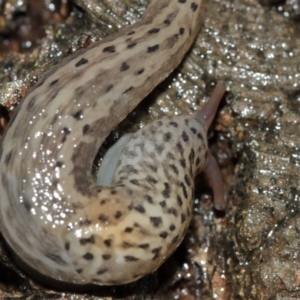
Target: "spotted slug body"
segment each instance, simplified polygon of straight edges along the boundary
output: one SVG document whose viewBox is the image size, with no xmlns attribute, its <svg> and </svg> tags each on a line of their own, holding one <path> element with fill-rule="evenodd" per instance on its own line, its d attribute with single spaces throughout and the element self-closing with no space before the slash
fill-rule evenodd
<svg viewBox="0 0 300 300">
<path fill-rule="evenodd" d="M 86 48 L 65 59 L 48 73 L 33 87 L 22 101 L 10 122 L 1 143 L 0 159 L 0 230 L 6 241 L 20 259 L 37 272 L 56 280 L 79 284 L 93 283 L 103 285 L 123 284 L 134 281 L 158 268 L 180 243 L 189 224 L 192 208 L 194 185 L 194 178 L 203 168 L 207 168 L 210 155 L 207 149 L 205 119 L 187 116 L 161 119 L 150 124 L 131 136 L 124 148 L 117 164 L 110 186 L 96 186 L 90 171 L 93 160 L 101 144 L 114 127 L 159 83 L 177 66 L 199 31 L 204 4 L 204 0 L 153 0 L 140 21 L 116 34 Z"/>
</svg>

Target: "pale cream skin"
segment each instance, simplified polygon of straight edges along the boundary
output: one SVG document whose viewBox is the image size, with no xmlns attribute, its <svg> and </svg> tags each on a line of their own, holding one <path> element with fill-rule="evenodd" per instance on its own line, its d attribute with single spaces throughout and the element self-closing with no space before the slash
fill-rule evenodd
<svg viewBox="0 0 300 300">
<path fill-rule="evenodd" d="M 100 146 L 112 129 L 132 111 L 140 101 L 178 65 L 196 37 L 201 25 L 204 6 L 204 0 L 153 0 L 139 22 L 65 59 L 42 77 L 22 101 L 10 122 L 1 143 L 0 178 L 0 229 L 6 241 L 18 257 L 36 272 L 59 281 L 80 284 L 92 283 L 102 285 L 123 284 L 134 281 L 151 272 L 155 271 L 176 248 L 186 232 L 191 216 L 194 188 L 194 177 L 202 170 L 215 170 L 216 166 L 207 148 L 206 131 L 211 121 L 206 112 L 198 117 L 187 116 L 164 118 L 146 126 L 131 137 L 123 150 L 109 187 L 96 187 L 91 174 L 92 162 Z M 208 113 L 213 116 L 224 89 L 212 99 L 215 108 Z M 222 193 L 218 194 L 216 208 L 224 208 Z M 215 176 L 220 180 L 218 169 Z"/>
</svg>

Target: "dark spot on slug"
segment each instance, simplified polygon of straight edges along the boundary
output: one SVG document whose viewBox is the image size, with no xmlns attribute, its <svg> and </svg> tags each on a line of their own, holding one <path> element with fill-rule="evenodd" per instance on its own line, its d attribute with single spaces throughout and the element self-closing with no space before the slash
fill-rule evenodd
<svg viewBox="0 0 300 300">
<path fill-rule="evenodd" d="M 56 163 L 56 167 L 61 168 L 65 165 L 64 164 L 62 161 L 57 161 Z"/>
<path fill-rule="evenodd" d="M 174 237 L 171 242 L 173 244 L 178 240 L 179 236 L 178 235 Z"/>
<path fill-rule="evenodd" d="M 158 154 L 160 155 L 164 149 L 164 146 L 162 145 L 155 145 L 155 148 Z"/>
<path fill-rule="evenodd" d="M 29 113 L 34 106 L 36 101 L 36 97 L 32 97 L 32 98 L 29 102 L 27 106 L 27 111 L 28 109 Z M 1 104 L 0 108 L 1 108 L 2 115 L 3 113 L 5 114 L 4 117 L 6 116 L 5 120 L 6 119 L 9 120 L 9 116 L 8 112 L 5 107 L 4 108 Z M 7 116 L 5 113 L 5 112 L 7 112 Z"/>
<path fill-rule="evenodd" d="M 191 182 L 188 176 L 186 175 L 188 174 L 185 174 L 184 179 L 187 185 L 190 186 L 191 186 Z"/>
<path fill-rule="evenodd" d="M 178 34 L 174 34 L 174 35 L 168 38 L 167 40 L 167 44 L 169 48 L 172 48 L 179 39 L 179 35 Z"/>
<path fill-rule="evenodd" d="M 198 133 L 197 136 L 199 139 L 203 140 L 203 137 L 201 133 Z"/>
<path fill-rule="evenodd" d="M 178 169 L 174 164 L 170 164 L 169 167 L 173 170 L 176 175 L 180 174 L 179 173 Z"/>
<path fill-rule="evenodd" d="M 154 255 L 155 254 L 153 258 L 151 259 L 153 260 L 157 259 L 159 256 L 160 252 L 162 248 L 163 247 L 157 247 L 159 248 L 155 248 L 151 251 Z"/>
<path fill-rule="evenodd" d="M 101 275 L 107 272 L 107 269 L 105 268 L 101 268 L 103 269 L 99 269 L 97 272 L 97 275 Z"/>
<path fill-rule="evenodd" d="M 71 130 L 69 128 L 65 127 L 64 127 L 61 132 L 63 134 L 63 138 L 62 136 L 61 142 L 63 143 L 67 140 L 67 136 L 71 133 Z"/>
<path fill-rule="evenodd" d="M 149 163 L 144 163 L 143 165 L 151 170 L 152 172 L 157 173 L 157 167 Z"/>
<path fill-rule="evenodd" d="M 63 129 L 62 128 L 63 134 L 67 135 L 71 133 L 71 130 L 69 128 L 65 127 Z"/>
<path fill-rule="evenodd" d="M 184 183 L 181 182 L 181 185 L 183 192 L 185 198 L 188 199 L 188 194 L 185 186 Z"/>
<path fill-rule="evenodd" d="M 85 260 L 93 260 L 94 257 L 92 253 L 87 252 L 86 254 L 82 256 Z"/>
<path fill-rule="evenodd" d="M 196 160 L 196 165 L 198 166 L 200 163 L 200 158 L 198 156 Z"/>
<path fill-rule="evenodd" d="M 181 222 L 183 225 L 184 221 L 185 223 L 186 217 L 182 212 L 181 217 Z"/>
<path fill-rule="evenodd" d="M 179 34 L 182 35 L 184 34 L 185 30 L 182 26 L 179 30 Z"/>
<path fill-rule="evenodd" d="M 170 191 L 171 191 L 169 183 L 165 182 L 164 185 L 165 185 L 165 189 L 162 191 L 162 195 L 166 198 L 169 198 L 170 196 Z"/>
<path fill-rule="evenodd" d="M 164 22 L 164 24 L 169 25 L 171 24 L 171 21 L 169 19 L 165 19 Z"/>
<path fill-rule="evenodd" d="M 168 132 L 164 134 L 164 141 L 167 142 L 171 139 L 172 136 L 170 132 Z"/>
<path fill-rule="evenodd" d="M 194 149 L 191 149 L 189 156 L 189 159 L 192 165 L 194 162 L 195 157 L 195 153 Z"/>
<path fill-rule="evenodd" d="M 105 241 L 104 239 L 104 243 L 107 247 L 111 247 L 112 243 L 112 240 L 110 239 L 106 239 Z"/>
<path fill-rule="evenodd" d="M 176 128 L 178 127 L 178 123 L 174 122 L 170 122 L 170 125 Z"/>
<path fill-rule="evenodd" d="M 141 244 L 140 243 L 139 248 L 145 249 L 149 248 L 149 244 Z"/>
<path fill-rule="evenodd" d="M 150 195 L 146 195 L 145 197 L 148 203 L 153 204 L 154 203 L 153 199 Z"/>
<path fill-rule="evenodd" d="M 135 31 L 132 31 L 127 34 L 127 35 L 131 35 L 135 34 Z"/>
<path fill-rule="evenodd" d="M 186 3 L 186 0 L 178 0 L 179 3 Z"/>
<path fill-rule="evenodd" d="M 27 198 L 25 197 L 23 197 L 23 202 L 24 206 L 28 213 L 30 211 L 32 207 L 31 206 Z"/>
<path fill-rule="evenodd" d="M 120 219 L 122 216 L 122 214 L 119 210 L 115 213 L 115 217 L 116 219 Z"/>
<path fill-rule="evenodd" d="M 83 126 L 82 131 L 84 135 L 88 133 L 90 129 L 90 125 L 87 124 Z"/>
<path fill-rule="evenodd" d="M 75 65 L 75 67 L 78 67 L 87 63 L 88 63 L 88 60 L 84 58 L 81 58 Z"/>
<path fill-rule="evenodd" d="M 111 257 L 112 256 L 108 254 L 104 254 L 103 256 L 102 254 L 102 258 L 105 260 L 109 260 Z"/>
<path fill-rule="evenodd" d="M 160 207 L 164 207 L 162 208 L 166 207 L 166 201 L 162 200 L 164 201 L 162 201 L 158 203 L 162 206 Z"/>
<path fill-rule="evenodd" d="M 183 148 L 181 143 L 179 141 L 176 145 L 177 150 L 179 151 L 182 156 L 183 154 Z"/>
<path fill-rule="evenodd" d="M 178 194 L 177 197 L 177 202 L 179 206 L 182 206 L 183 202 L 180 196 Z"/>
<path fill-rule="evenodd" d="M 108 201 L 108 199 L 106 198 L 100 200 L 100 205 L 105 205 Z M 100 193 L 102 191 L 102 187 L 95 187 L 98 193 Z"/>
<path fill-rule="evenodd" d="M 145 213 L 145 208 L 141 205 L 137 205 L 139 206 L 134 207 L 135 210 L 141 213 Z"/>
<path fill-rule="evenodd" d="M 80 220 L 82 221 L 79 221 L 79 225 L 82 226 L 89 226 L 91 223 L 91 221 L 87 219 L 83 220 L 85 221 Z"/>
<path fill-rule="evenodd" d="M 174 231 L 176 229 L 175 225 L 171 224 L 173 225 L 170 225 L 169 229 L 171 230 L 169 231 Z"/>
<path fill-rule="evenodd" d="M 134 168 L 134 166 L 129 164 L 125 166 L 117 173 L 120 174 L 124 173 L 127 174 L 138 174 L 138 170 Z"/>
<path fill-rule="evenodd" d="M 131 67 L 125 62 L 123 62 L 120 68 L 120 71 L 123 72 L 129 69 Z"/>
<path fill-rule="evenodd" d="M 174 160 L 175 160 L 175 156 L 170 152 L 167 153 L 167 158 Z"/>
<path fill-rule="evenodd" d="M 149 46 L 147 51 L 148 53 L 152 53 L 158 50 L 159 49 L 159 45 L 157 44 L 153 46 Z"/>
<path fill-rule="evenodd" d="M 138 154 L 134 151 L 129 151 L 129 150 L 125 148 L 124 153 L 126 156 L 131 158 L 138 157 Z"/>
<path fill-rule="evenodd" d="M 55 89 L 54 88 L 52 93 L 51 94 L 50 99 L 49 103 L 50 102 L 54 99 L 55 99 L 58 93 L 58 88 L 57 90 Z"/>
<path fill-rule="evenodd" d="M 100 205 L 104 205 L 107 201 L 107 199 L 103 199 L 100 201 Z M 101 189 L 102 191 L 102 188 Z"/>
<path fill-rule="evenodd" d="M 127 233 L 131 233 L 133 230 L 134 229 L 130 227 L 126 227 L 124 231 Z"/>
<path fill-rule="evenodd" d="M 133 88 L 131 85 L 129 88 L 125 90 L 122 94 L 125 94 L 132 90 Z"/>
<path fill-rule="evenodd" d="M 135 42 L 130 44 L 126 47 L 129 49 L 135 48 L 134 47 L 138 44 Z"/>
<path fill-rule="evenodd" d="M 186 142 L 190 139 L 189 138 L 186 132 L 184 130 L 182 133 L 182 137 L 185 142 Z"/>
<path fill-rule="evenodd" d="M 4 161 L 6 166 L 8 166 L 9 163 L 11 159 L 13 151 L 13 149 L 5 156 L 5 160 Z"/>
<path fill-rule="evenodd" d="M 160 217 L 150 217 L 150 221 L 154 227 L 159 227 L 162 223 L 162 218 Z"/>
<path fill-rule="evenodd" d="M 190 129 L 194 135 L 195 133 L 196 135 L 197 131 L 194 127 L 191 127 Z"/>
<path fill-rule="evenodd" d="M 53 253 L 47 252 L 42 253 L 48 258 L 53 261 L 61 265 L 66 265 L 67 263 L 58 255 Z"/>
<path fill-rule="evenodd" d="M 194 1 L 191 5 L 191 8 L 194 13 L 197 9 L 198 7 L 198 6 Z"/>
<path fill-rule="evenodd" d="M 167 212 L 170 214 L 174 215 L 176 218 L 178 214 L 176 209 L 172 207 L 170 208 L 169 208 Z"/>
<path fill-rule="evenodd" d="M 134 179 L 130 180 L 130 182 L 131 183 L 138 186 L 139 184 L 139 183 L 137 179 Z"/>
<path fill-rule="evenodd" d="M 111 84 L 107 86 L 105 91 L 106 93 L 110 91 L 113 87 L 113 85 Z"/>
<path fill-rule="evenodd" d="M 68 242 L 66 242 L 64 246 L 66 248 L 64 249 L 68 251 L 70 248 L 70 243 Z"/>
<path fill-rule="evenodd" d="M 154 34 L 159 32 L 161 30 L 158 28 L 154 28 L 148 31 L 149 34 Z"/>
<path fill-rule="evenodd" d="M 76 272 L 79 274 L 81 274 L 83 270 L 81 269 L 76 269 Z"/>
<path fill-rule="evenodd" d="M 82 114 L 82 110 L 80 110 L 78 111 L 72 115 L 74 119 L 78 120 L 82 119 L 83 115 Z"/>
<path fill-rule="evenodd" d="M 126 249 L 134 247 L 133 244 L 127 242 L 123 242 L 122 246 L 125 250 Z"/>
<path fill-rule="evenodd" d="M 147 153 L 147 155 L 153 160 L 155 160 L 156 156 L 157 155 L 153 152 Z"/>
<path fill-rule="evenodd" d="M 49 86 L 51 87 L 55 85 L 59 80 L 60 79 L 55 79 L 57 80 L 52 81 Z"/>
<path fill-rule="evenodd" d="M 109 219 L 108 216 L 101 214 L 101 216 L 100 214 L 98 218 L 99 220 L 100 221 L 103 223 L 107 223 Z"/>
<path fill-rule="evenodd" d="M 168 236 L 168 235 L 169 234 L 165 231 L 162 232 L 158 235 L 164 239 Z"/>
<path fill-rule="evenodd" d="M 180 160 L 180 163 L 183 168 L 186 168 L 186 162 L 184 158 Z"/>
<path fill-rule="evenodd" d="M 115 46 L 107 46 L 109 47 L 105 47 L 103 50 L 104 54 L 106 52 L 110 53 L 114 53 L 116 50 Z"/>
<path fill-rule="evenodd" d="M 91 243 L 89 244 L 93 244 L 95 243 L 95 239 L 93 235 L 88 238 L 81 238 L 79 241 L 79 242 L 81 245 L 85 245 Z"/>
<path fill-rule="evenodd" d="M 138 261 L 139 259 L 133 256 L 132 256 L 126 255 L 128 256 L 124 256 L 125 260 L 129 262 Z"/>
<path fill-rule="evenodd" d="M 146 178 L 146 180 L 148 183 L 155 184 L 159 182 L 155 179 L 155 178 L 150 175 L 149 174 Z"/>
<path fill-rule="evenodd" d="M 144 68 L 143 68 L 139 70 L 134 74 L 136 75 L 140 75 L 144 72 Z"/>
</svg>

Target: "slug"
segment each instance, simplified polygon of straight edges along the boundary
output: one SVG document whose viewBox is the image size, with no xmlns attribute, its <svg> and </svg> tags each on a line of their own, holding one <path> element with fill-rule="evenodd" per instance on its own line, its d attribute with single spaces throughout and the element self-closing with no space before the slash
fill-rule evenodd
<svg viewBox="0 0 300 300">
<path fill-rule="evenodd" d="M 204 8 L 204 0 L 152 0 L 139 22 L 80 51 L 65 59 L 42 77 L 21 102 L 7 127 L 0 145 L 0 230 L 7 243 L 20 260 L 38 273 L 59 281 L 77 284 L 117 285 L 132 282 L 157 269 L 176 248 L 183 238 L 191 218 L 194 188 L 194 178 L 203 168 L 212 180 L 216 209 L 224 209 L 219 170 L 207 147 L 206 133 L 225 88 L 219 84 L 203 112 L 196 116 L 182 116 L 157 120 L 127 138 L 117 156 L 108 184 L 96 185 L 91 174 L 92 162 L 100 146 L 112 129 L 132 111 L 140 101 L 178 65 L 194 40 L 199 30 Z M 105 161 L 115 160 L 109 156 Z"/>
</svg>

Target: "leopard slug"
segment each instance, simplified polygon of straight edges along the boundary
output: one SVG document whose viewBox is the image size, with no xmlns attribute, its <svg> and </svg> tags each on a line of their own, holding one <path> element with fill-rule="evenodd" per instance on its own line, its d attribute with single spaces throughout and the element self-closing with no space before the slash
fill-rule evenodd
<svg viewBox="0 0 300 300">
<path fill-rule="evenodd" d="M 139 22 L 82 50 L 63 60 L 41 78 L 21 102 L 7 127 L 0 145 L 0 230 L 7 243 L 20 260 L 39 274 L 59 281 L 77 284 L 117 285 L 134 281 L 157 269 L 180 243 L 189 224 L 192 206 L 195 175 L 204 169 L 220 182 L 220 174 L 211 155 L 207 149 L 206 130 L 215 111 L 221 96 L 213 97 L 215 103 L 198 116 L 186 116 L 162 119 L 148 125 L 128 138 L 122 150 L 108 185 L 96 186 L 91 174 L 92 162 L 100 146 L 111 131 L 156 86 L 179 64 L 197 35 L 203 15 L 205 0 L 152 0 Z M 219 188 L 214 189 L 216 207 L 222 209 L 225 204 Z"/>
</svg>

